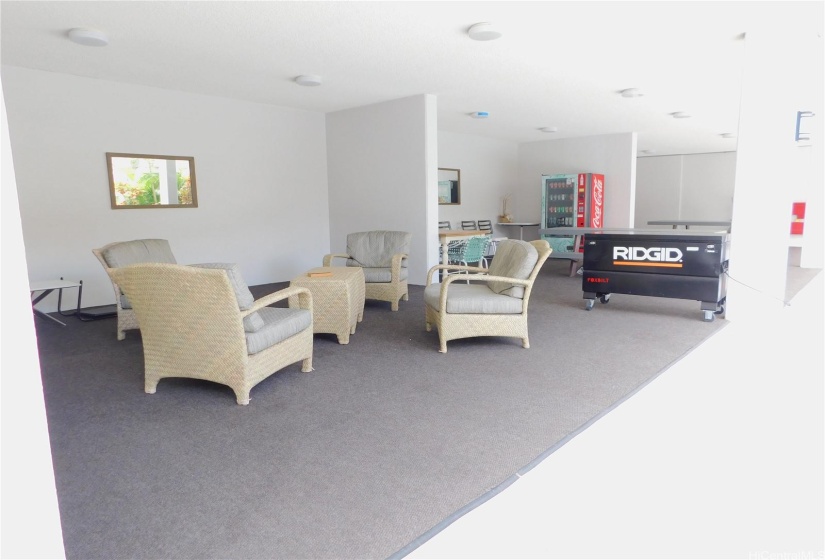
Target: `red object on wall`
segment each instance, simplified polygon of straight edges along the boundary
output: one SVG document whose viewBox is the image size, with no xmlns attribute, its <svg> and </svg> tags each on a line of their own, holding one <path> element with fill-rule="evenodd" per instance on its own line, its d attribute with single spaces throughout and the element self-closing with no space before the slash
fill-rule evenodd
<svg viewBox="0 0 825 560">
<path fill-rule="evenodd" d="M 580 173 L 575 175 L 564 175 L 542 176 L 550 182 L 545 184 L 545 189 L 554 184 L 554 181 L 567 180 L 567 178 L 576 178 L 576 184 L 573 199 L 576 205 L 569 209 L 575 213 L 569 224 L 578 227 L 586 227 L 599 228 L 603 227 L 604 205 L 604 174 Z M 554 227 L 549 224 L 542 227 Z M 547 194 L 545 191 L 545 199 Z"/>
<path fill-rule="evenodd" d="M 792 213 L 794 217 L 794 220 L 791 224 L 791 234 L 796 235 L 802 235 L 803 233 L 805 210 L 805 202 L 794 202 Z"/>
<path fill-rule="evenodd" d="M 604 202 L 604 175 L 600 174 L 592 174 L 590 178 L 590 191 L 591 210 L 589 227 L 596 228 L 603 228 Z M 581 173 L 579 176 L 579 184 L 581 185 L 586 176 L 584 178 Z"/>
<path fill-rule="evenodd" d="M 591 173 L 579 173 L 577 180 L 577 202 L 576 225 L 578 227 L 603 228 L 604 214 L 604 175 Z M 584 236 L 580 237 L 578 252 L 584 253 Z"/>
</svg>

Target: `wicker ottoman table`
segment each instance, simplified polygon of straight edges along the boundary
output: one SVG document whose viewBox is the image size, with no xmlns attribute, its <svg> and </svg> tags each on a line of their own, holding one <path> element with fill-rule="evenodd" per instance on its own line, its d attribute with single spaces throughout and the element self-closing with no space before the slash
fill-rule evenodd
<svg viewBox="0 0 825 560">
<path fill-rule="evenodd" d="M 313 299 L 313 333 L 331 333 L 336 335 L 340 344 L 348 344 L 350 334 L 355 334 L 357 322 L 362 321 L 365 301 L 365 283 L 363 271 L 358 267 L 317 267 L 291 280 L 290 285 L 309 289 Z M 297 297 L 289 300 L 290 306 L 297 305 Z"/>
</svg>

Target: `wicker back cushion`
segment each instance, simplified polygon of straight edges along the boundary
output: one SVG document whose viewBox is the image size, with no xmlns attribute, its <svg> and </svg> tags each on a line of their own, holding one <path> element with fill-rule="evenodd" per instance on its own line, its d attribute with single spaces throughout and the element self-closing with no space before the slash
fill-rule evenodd
<svg viewBox="0 0 825 560">
<path fill-rule="evenodd" d="M 409 254 L 411 238 L 411 234 L 407 232 L 393 231 L 370 231 L 366 232 L 351 233 L 347 237 L 347 253 L 350 257 L 348 265 L 358 266 L 370 268 L 385 268 L 391 266 L 393 255 L 400 253 Z M 406 267 L 406 258 L 401 263 L 401 267 Z"/>
<path fill-rule="evenodd" d="M 528 242 L 519 240 L 505 240 L 498 244 L 495 256 L 490 265 L 488 275 L 493 276 L 499 276 L 526 280 L 532 272 L 539 258 L 538 252 L 534 246 Z M 504 281 L 495 281 L 488 284 L 491 290 L 497 293 L 519 298 L 524 298 L 524 287 Z"/>
<path fill-rule="evenodd" d="M 110 268 L 118 268 L 137 263 L 162 263 L 177 264 L 168 241 L 163 239 L 142 239 L 113 244 L 102 251 L 102 256 Z"/>
<path fill-rule="evenodd" d="M 110 244 L 101 253 L 109 268 L 117 268 L 140 263 L 160 263 L 177 264 L 168 241 L 164 239 L 141 239 Z M 120 299 L 122 308 L 131 309 L 131 304 L 125 295 L 121 294 Z"/>
<path fill-rule="evenodd" d="M 242 312 L 248 309 L 254 304 L 254 297 L 240 273 L 240 271 L 236 264 L 230 263 L 204 263 L 200 264 L 192 264 L 193 267 L 225 270 L 235 293 L 239 308 Z M 264 320 L 256 311 L 243 318 L 244 328 L 246 332 L 255 332 L 264 327 Z"/>
</svg>

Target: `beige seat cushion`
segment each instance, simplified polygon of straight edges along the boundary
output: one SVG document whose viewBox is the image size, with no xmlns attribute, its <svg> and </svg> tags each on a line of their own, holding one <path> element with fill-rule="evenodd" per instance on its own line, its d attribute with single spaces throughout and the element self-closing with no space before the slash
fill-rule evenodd
<svg viewBox="0 0 825 560">
<path fill-rule="evenodd" d="M 254 313 L 260 315 L 263 325 L 258 331 L 246 333 L 247 350 L 250 355 L 261 351 L 267 348 L 301 332 L 312 324 L 312 313 L 306 309 L 271 307 L 265 307 Z"/>
<path fill-rule="evenodd" d="M 462 314 L 518 314 L 522 312 L 523 300 L 507 295 L 497 294 L 483 284 L 467 284 L 452 282 L 448 288 L 448 297 L 446 307 L 447 313 Z M 427 286 L 424 291 L 425 304 L 438 311 L 440 303 L 441 284 L 434 283 Z"/>
<path fill-rule="evenodd" d="M 387 283 L 391 282 L 392 273 L 391 268 L 385 268 L 363 268 L 363 271 L 366 283 Z M 407 280 L 408 276 L 408 269 L 403 267 L 403 265 L 399 272 L 399 280 Z"/>
</svg>

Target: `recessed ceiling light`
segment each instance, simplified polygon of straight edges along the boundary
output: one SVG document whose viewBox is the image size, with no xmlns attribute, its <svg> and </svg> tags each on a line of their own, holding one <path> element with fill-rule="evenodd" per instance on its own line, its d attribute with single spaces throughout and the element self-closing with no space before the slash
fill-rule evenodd
<svg viewBox="0 0 825 560">
<path fill-rule="evenodd" d="M 674 112 L 670 114 L 673 118 L 682 119 L 687 118 L 691 118 L 691 116 L 689 113 L 678 111 L 679 112 Z"/>
<path fill-rule="evenodd" d="M 471 39 L 479 41 L 486 41 L 498 39 L 502 36 L 502 33 L 495 28 L 492 23 L 486 22 L 481 22 L 473 25 L 469 28 L 467 33 Z"/>
<path fill-rule="evenodd" d="M 474 118 L 480 119 L 484 119 L 489 117 L 489 113 L 486 111 L 477 111 L 470 114 Z"/>
<path fill-rule="evenodd" d="M 630 98 L 639 97 L 643 96 L 644 94 L 640 89 L 636 88 L 625 89 L 620 91 L 622 97 Z"/>
<path fill-rule="evenodd" d="M 736 133 L 728 132 L 720 134 L 720 136 L 723 138 L 734 138 L 736 137 Z"/>
<path fill-rule="evenodd" d="M 538 129 L 541 131 L 547 133 L 553 133 L 558 132 L 559 128 L 554 126 L 552 127 L 545 127 Z"/>
<path fill-rule="evenodd" d="M 82 28 L 74 28 L 68 31 L 68 36 L 71 41 L 84 46 L 107 46 L 109 41 L 107 35 L 98 30 Z"/>
<path fill-rule="evenodd" d="M 316 86 L 321 85 L 322 81 L 321 76 L 315 75 L 301 75 L 296 77 L 294 81 L 300 85 L 305 86 Z"/>
</svg>

